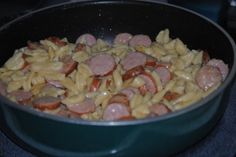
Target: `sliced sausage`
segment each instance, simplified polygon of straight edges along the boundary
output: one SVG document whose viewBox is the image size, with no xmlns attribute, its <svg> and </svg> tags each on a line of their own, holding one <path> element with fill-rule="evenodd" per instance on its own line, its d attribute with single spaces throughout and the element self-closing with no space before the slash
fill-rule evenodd
<svg viewBox="0 0 236 157">
<path fill-rule="evenodd" d="M 168 83 L 171 79 L 171 73 L 167 68 L 162 66 L 158 66 L 155 70 L 155 71 L 158 75 L 160 77 L 161 83 L 164 87 L 165 86 L 167 82 Z"/>
<path fill-rule="evenodd" d="M 144 66 L 146 62 L 146 57 L 147 59 L 146 55 L 138 52 L 131 52 L 121 60 L 121 64 L 126 71 L 138 66 Z"/>
<path fill-rule="evenodd" d="M 74 51 L 76 52 L 84 50 L 86 47 L 86 45 L 85 44 L 77 43 L 75 47 L 75 50 Z"/>
<path fill-rule="evenodd" d="M 151 105 L 149 109 L 151 113 L 155 113 L 154 114 L 159 116 L 164 115 L 170 112 L 171 112 L 171 110 L 163 104 L 161 103 L 157 104 L 153 104 L 152 107 Z"/>
<path fill-rule="evenodd" d="M 143 85 L 138 88 L 141 95 L 145 95 L 148 91 L 147 87 L 144 85 Z"/>
<path fill-rule="evenodd" d="M 155 67 L 157 63 L 157 59 L 153 57 L 148 55 L 146 61 L 145 66 L 151 67 Z"/>
<path fill-rule="evenodd" d="M 55 114 L 61 117 L 71 118 L 76 119 L 81 119 L 81 115 L 75 113 L 68 110 L 68 108 L 62 105 L 61 104 L 59 111 Z"/>
<path fill-rule="evenodd" d="M 53 36 L 49 37 L 48 40 L 52 42 L 58 46 L 65 46 L 67 43 L 66 42 L 61 40 L 60 38 Z"/>
<path fill-rule="evenodd" d="M 225 80 L 226 76 L 227 77 L 229 70 L 228 65 L 223 62 L 222 60 L 218 59 L 212 59 L 208 61 L 207 65 L 213 66 L 219 68 L 220 71 L 222 75 L 223 80 Z"/>
<path fill-rule="evenodd" d="M 41 46 L 39 42 L 37 42 L 27 41 L 27 46 L 29 50 L 33 50 L 37 49 Z"/>
<path fill-rule="evenodd" d="M 7 86 L 6 83 L 4 83 L 1 79 L 0 82 L 0 95 L 5 96 L 6 94 L 6 90 Z"/>
<path fill-rule="evenodd" d="M 133 68 L 127 71 L 126 71 L 124 75 L 122 75 L 122 78 L 124 81 L 139 75 L 140 74 L 144 72 L 144 67 L 142 66 L 137 66 Z"/>
<path fill-rule="evenodd" d="M 30 70 L 30 65 L 25 66 L 23 69 L 20 70 L 25 74 L 28 73 Z"/>
<path fill-rule="evenodd" d="M 157 62 L 156 67 L 166 67 L 164 68 L 170 69 L 171 65 L 171 63 L 165 62 Z"/>
<path fill-rule="evenodd" d="M 148 47 L 150 46 L 152 42 L 149 36 L 141 34 L 140 34 L 133 36 L 133 38 L 129 41 L 129 45 L 132 47 L 139 46 L 139 45 L 143 46 Z"/>
<path fill-rule="evenodd" d="M 140 88 L 140 92 L 143 93 L 145 93 L 145 90 L 147 93 L 147 91 L 151 93 L 151 94 L 155 94 L 157 91 L 157 87 L 154 79 L 151 75 L 147 73 L 142 73 L 144 74 L 139 74 L 141 75 L 137 76 L 144 80 L 145 83 L 143 87 Z"/>
<path fill-rule="evenodd" d="M 76 41 L 76 45 L 78 43 L 84 44 L 90 46 L 94 46 L 92 45 L 96 44 L 96 38 L 91 34 L 85 33 L 87 34 L 83 34 L 78 37 Z"/>
<path fill-rule="evenodd" d="M 70 111 L 68 111 L 69 117 L 69 118 L 76 119 L 82 119 L 81 116 L 81 114 L 78 114 L 74 112 Z"/>
<path fill-rule="evenodd" d="M 117 35 L 116 36 L 114 40 L 114 44 L 128 44 L 130 40 L 133 36 L 129 33 L 121 33 Z"/>
<path fill-rule="evenodd" d="M 130 112 L 128 106 L 123 104 L 117 103 L 111 103 L 113 104 L 109 104 L 105 109 L 103 115 L 103 119 L 106 120 L 112 121 L 115 120 L 121 120 L 127 118 L 125 117 L 130 117 Z"/>
<path fill-rule="evenodd" d="M 60 105 L 59 109 L 58 107 L 58 112 L 56 112 L 56 115 L 63 117 L 67 117 L 68 119 L 70 111 L 67 109 L 68 108 L 63 105 Z"/>
<path fill-rule="evenodd" d="M 122 89 L 120 92 L 120 93 L 125 94 L 128 98 L 128 100 L 131 100 L 134 95 L 139 93 L 139 90 L 137 88 L 131 87 L 127 87 L 129 88 Z"/>
<path fill-rule="evenodd" d="M 124 94 L 123 93 L 120 93 L 113 95 L 109 100 L 108 104 L 118 103 L 123 104 L 128 106 L 129 105 L 129 101 L 128 97 Z"/>
<path fill-rule="evenodd" d="M 207 51 L 203 51 L 202 58 L 202 63 L 203 65 L 207 64 L 210 59 L 210 56 L 208 52 Z"/>
<path fill-rule="evenodd" d="M 199 87 L 205 91 L 206 91 L 210 88 L 216 85 L 222 81 L 222 76 L 218 68 L 212 66 L 206 65 L 201 68 L 200 69 L 197 73 L 195 78 L 197 83 Z"/>
<path fill-rule="evenodd" d="M 85 99 L 84 101 L 76 104 L 67 105 L 67 108 L 72 112 L 80 115 L 83 114 L 90 113 L 95 111 L 95 106 L 96 108 L 94 101 L 91 99 Z"/>
<path fill-rule="evenodd" d="M 72 72 L 77 68 L 78 62 L 74 61 L 71 56 L 67 55 L 65 56 L 60 60 L 64 63 L 64 64 L 61 70 L 61 72 L 67 75 L 68 75 Z"/>
<path fill-rule="evenodd" d="M 174 100 L 181 96 L 179 93 L 173 92 L 168 91 L 164 96 L 164 100 L 165 99 L 169 101 Z"/>
<path fill-rule="evenodd" d="M 111 85 L 112 83 L 112 80 L 111 79 L 107 79 L 106 82 L 106 86 L 107 90 Z"/>
<path fill-rule="evenodd" d="M 61 99 L 56 97 L 50 96 L 44 96 L 34 99 L 32 103 L 34 108 L 36 108 L 40 110 L 53 110 L 59 107 L 60 105 Z"/>
<path fill-rule="evenodd" d="M 47 80 L 47 82 L 48 84 L 53 86 L 57 88 L 64 88 L 64 87 L 61 83 L 60 81 L 56 80 Z"/>
<path fill-rule="evenodd" d="M 101 82 L 101 80 L 95 77 L 94 77 L 89 90 L 90 92 L 94 92 L 97 91 L 100 86 Z"/>
<path fill-rule="evenodd" d="M 112 75 L 114 70 L 116 69 L 117 65 L 115 64 L 114 68 L 109 72 L 106 74 L 102 76 L 107 76 Z"/>
<path fill-rule="evenodd" d="M 24 63 L 21 69 L 20 70 L 24 73 L 28 72 L 30 68 L 30 63 L 26 61 L 26 58 L 29 56 L 27 54 L 23 53 L 22 54 L 22 58 L 24 59 Z"/>
<path fill-rule="evenodd" d="M 11 92 L 10 95 L 14 96 L 17 102 L 21 104 L 26 104 L 31 100 L 32 94 L 30 91 L 18 90 L 17 91 Z"/>
<path fill-rule="evenodd" d="M 61 117 L 67 117 L 68 119 L 69 115 L 69 111 L 64 109 L 61 109 L 55 114 Z"/>
<path fill-rule="evenodd" d="M 87 62 L 87 63 L 89 67 L 95 76 L 102 76 L 106 75 L 114 70 L 116 66 L 116 64 L 115 60 L 111 55 L 107 54 L 99 54 L 94 56 Z"/>
<path fill-rule="evenodd" d="M 131 114 L 128 116 L 126 116 L 119 119 L 119 120 L 123 121 L 121 120 L 135 120 L 135 116 L 134 118 Z"/>
</svg>

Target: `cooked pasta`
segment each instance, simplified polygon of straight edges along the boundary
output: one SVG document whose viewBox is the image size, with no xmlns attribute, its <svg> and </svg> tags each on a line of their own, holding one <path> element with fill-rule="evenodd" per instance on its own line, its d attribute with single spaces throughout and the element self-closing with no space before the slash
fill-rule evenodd
<svg viewBox="0 0 236 157">
<path fill-rule="evenodd" d="M 8 59 L 0 69 L 0 84 L 4 91 L 0 93 L 5 96 L 19 104 L 31 106 L 38 111 L 42 111 L 49 114 L 58 115 L 63 111 L 63 116 L 71 118 L 80 118 L 88 120 L 109 120 L 140 119 L 149 117 L 158 116 L 171 112 L 182 109 L 202 99 L 218 88 L 225 78 L 221 75 L 229 72 L 226 64 L 208 64 L 209 61 L 203 60 L 203 50 L 190 50 L 185 43 L 178 38 L 171 39 L 169 29 L 159 31 L 153 43 L 147 35 L 140 34 L 134 36 L 128 33 L 117 34 L 113 45 L 101 39 L 97 39 L 90 34 L 81 35 L 76 41 L 76 43 L 71 43 L 65 38 L 51 37 L 35 42 L 28 41 L 27 46 L 16 50 L 12 57 Z M 220 60 L 214 59 L 214 62 L 223 62 Z M 216 67 L 220 65 L 225 67 Z"/>
</svg>

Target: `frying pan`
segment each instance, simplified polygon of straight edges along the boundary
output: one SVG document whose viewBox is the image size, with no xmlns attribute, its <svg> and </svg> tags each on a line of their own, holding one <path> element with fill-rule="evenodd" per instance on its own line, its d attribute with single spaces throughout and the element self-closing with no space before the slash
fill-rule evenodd
<svg viewBox="0 0 236 157">
<path fill-rule="evenodd" d="M 118 156 L 169 156 L 185 149 L 205 137 L 214 127 L 217 122 L 223 114 L 227 105 L 227 101 L 236 71 L 235 66 L 235 45 L 231 37 L 219 26 L 208 19 L 196 13 L 173 5 L 161 3 L 153 1 L 82 1 L 78 2 L 66 3 L 43 9 L 33 12 L 17 19 L 7 24 L 0 28 L 0 58 L 1 66 L 12 55 L 15 49 L 25 46 L 27 40 L 36 41 L 46 38 L 50 36 L 67 37 L 69 41 L 74 42 L 78 36 L 84 33 L 90 33 L 97 37 L 111 42 L 117 33 L 124 32 L 128 32 L 132 34 L 148 34 L 154 41 L 156 33 L 165 28 L 169 28 L 171 32 L 172 38 L 178 37 L 186 43 L 190 49 L 200 49 L 207 50 L 213 58 L 219 58 L 229 65 L 230 72 L 227 78 L 220 87 L 206 98 L 182 110 L 158 117 L 132 121 L 109 122 L 68 119 L 62 117 L 58 117 L 33 110 L 16 104 L 4 97 L 0 96 L 0 120 L 1 128 L 10 132 L 26 145 L 31 147 L 44 156 L 83 157 Z"/>
</svg>

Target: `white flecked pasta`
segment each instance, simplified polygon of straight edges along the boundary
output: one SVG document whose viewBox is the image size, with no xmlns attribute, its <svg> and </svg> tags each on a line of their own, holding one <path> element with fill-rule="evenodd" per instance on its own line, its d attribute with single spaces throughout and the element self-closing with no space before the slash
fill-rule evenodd
<svg viewBox="0 0 236 157">
<path fill-rule="evenodd" d="M 81 93 L 79 94 L 78 94 L 67 97 L 64 99 L 62 101 L 63 104 L 70 105 L 77 104 L 83 101 L 84 101 L 85 97 L 86 96 L 82 93 Z"/>
<path fill-rule="evenodd" d="M 167 91 L 171 90 L 175 84 L 176 82 L 176 80 L 170 80 L 172 81 L 168 82 L 164 89 L 153 96 L 151 100 L 153 103 L 159 103 L 163 98 Z"/>
<path fill-rule="evenodd" d="M 115 70 L 114 69 L 113 76 L 115 86 L 118 91 L 122 88 L 123 82 L 122 77 L 119 71 L 120 71 L 120 67 L 116 67 L 118 68 Z"/>
<path fill-rule="evenodd" d="M 16 53 L 13 55 L 14 56 L 9 59 L 8 60 L 5 64 L 5 67 L 10 70 L 17 70 L 21 69 L 24 65 L 25 62 L 23 58 L 22 57 L 22 53 Z"/>
<path fill-rule="evenodd" d="M 177 37 L 175 45 L 176 52 L 180 55 L 184 55 L 187 54 L 189 50 L 188 49 L 186 45 L 179 39 Z"/>
<path fill-rule="evenodd" d="M 158 35 L 156 37 L 156 41 L 162 44 L 168 43 L 170 39 L 169 36 L 169 29 L 165 29 L 165 30 L 160 31 Z"/>
<path fill-rule="evenodd" d="M 161 83 L 160 77 L 154 70 L 151 74 L 153 77 L 155 81 L 157 86 L 157 90 L 160 91 L 162 91 L 163 87 Z"/>
</svg>

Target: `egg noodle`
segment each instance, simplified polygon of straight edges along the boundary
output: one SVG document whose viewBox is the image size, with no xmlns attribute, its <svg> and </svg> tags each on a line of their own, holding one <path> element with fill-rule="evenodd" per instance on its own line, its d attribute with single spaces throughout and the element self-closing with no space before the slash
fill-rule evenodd
<svg viewBox="0 0 236 157">
<path fill-rule="evenodd" d="M 139 119 L 149 117 L 154 113 L 151 109 L 153 105 L 163 104 L 170 113 L 182 109 L 204 98 L 217 88 L 221 82 L 206 90 L 200 88 L 196 80 L 196 76 L 204 63 L 203 57 L 204 51 L 200 50 L 191 50 L 178 38 L 172 39 L 169 34 L 169 30 L 166 29 L 159 32 L 155 39 L 150 46 L 137 45 L 133 47 L 127 44 L 111 44 L 101 39 L 97 39 L 95 44 L 91 46 L 80 43 L 71 43 L 65 38 L 55 42 L 49 38 L 35 42 L 28 43 L 28 46 L 15 50 L 14 55 L 6 61 L 6 62 L 0 69 L 0 79 L 6 90 L 5 96 L 17 103 L 31 107 L 39 111 L 45 112 L 56 115 L 64 115 L 61 111 L 66 111 L 66 117 L 77 117 L 88 120 L 103 120 L 104 111 L 109 104 L 110 99 L 124 89 L 130 88 L 137 89 L 129 99 L 129 107 L 130 116 L 134 119 Z M 149 65 L 143 65 L 145 75 L 139 74 L 124 80 L 124 76 L 127 71 L 122 66 L 121 62 L 130 52 L 138 52 L 146 55 L 156 60 L 155 66 Z M 116 65 L 110 74 L 103 76 L 95 76 L 87 63 L 90 58 L 99 54 L 99 53 L 108 54 L 114 58 Z M 55 97 L 60 99 L 60 105 L 52 108 L 38 108 L 31 104 L 36 99 L 45 96 Z M 87 99 L 93 100 L 95 106 L 93 111 L 76 114 L 76 112 L 71 112 L 69 108 L 86 100 Z M 66 63 L 62 60 L 67 57 L 77 64 L 69 73 L 61 72 Z M 170 77 L 165 82 L 162 75 L 156 71 L 156 67 L 164 67 L 169 71 Z M 18 91 L 31 92 L 29 99 L 20 101 L 15 93 Z M 151 78 L 152 83 L 156 88 L 154 92 L 149 90 L 145 77 Z M 95 84 L 96 78 L 99 83 Z M 143 90 L 142 91 L 142 87 L 147 87 Z M 90 87 L 94 87 L 92 91 Z"/>
</svg>

